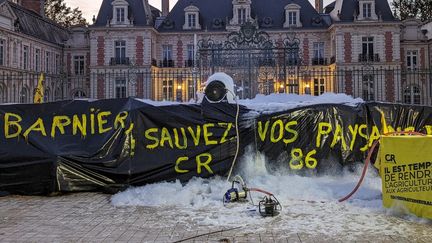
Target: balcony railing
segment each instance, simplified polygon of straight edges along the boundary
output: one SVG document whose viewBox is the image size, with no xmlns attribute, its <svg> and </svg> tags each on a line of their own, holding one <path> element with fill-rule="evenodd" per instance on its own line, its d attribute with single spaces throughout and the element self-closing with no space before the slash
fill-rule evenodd
<svg viewBox="0 0 432 243">
<path fill-rule="evenodd" d="M 121 57 L 123 58 L 113 57 L 115 58 L 111 58 L 110 63 L 111 66 L 118 65 L 129 65 L 130 63 L 130 61 L 128 57 Z"/>
<path fill-rule="evenodd" d="M 359 54 L 359 62 L 380 62 L 380 59 L 378 54 L 365 54 L 361 53 L 363 54 Z"/>
<path fill-rule="evenodd" d="M 159 67 L 174 67 L 174 60 L 169 60 L 166 59 L 159 61 Z"/>
<path fill-rule="evenodd" d="M 312 58 L 312 65 L 328 65 L 328 62 L 326 58 Z"/>
</svg>

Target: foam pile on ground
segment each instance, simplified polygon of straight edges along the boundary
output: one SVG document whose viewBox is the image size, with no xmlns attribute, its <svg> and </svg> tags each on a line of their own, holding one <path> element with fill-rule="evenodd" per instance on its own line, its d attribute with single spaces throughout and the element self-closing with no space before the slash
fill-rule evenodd
<svg viewBox="0 0 432 243">
<path fill-rule="evenodd" d="M 265 230 L 265 226 L 295 232 L 307 230 L 311 232 L 329 235 L 337 234 L 348 228 L 353 230 L 353 238 L 365 230 L 381 234 L 400 232 L 402 235 L 406 229 L 405 224 L 410 222 L 401 220 L 397 227 L 386 227 L 385 224 L 392 221 L 391 217 L 385 216 L 391 212 L 385 210 L 381 205 L 381 180 L 372 167 L 360 189 L 350 201 L 345 203 L 338 203 L 337 200 L 350 192 L 359 179 L 361 171 L 361 165 L 353 172 L 344 171 L 339 175 L 325 175 L 317 177 L 306 177 L 290 174 L 272 174 L 267 171 L 265 157 L 253 153 L 241 161 L 248 161 L 237 171 L 245 180 L 248 186 L 259 188 L 272 192 L 279 200 L 283 207 L 281 214 L 275 217 L 264 218 L 260 216 L 255 207 L 247 203 L 234 203 L 224 208 L 222 198 L 227 189 L 231 188 L 231 183 L 227 182 L 225 178 L 217 176 L 209 179 L 195 178 L 183 185 L 179 182 L 165 182 L 148 185 L 143 187 L 131 188 L 112 197 L 112 204 L 119 206 L 141 206 L 158 207 L 162 211 L 175 212 L 172 224 L 179 222 L 207 225 L 230 227 L 243 226 L 246 233 L 248 228 L 256 230 L 260 229 Z M 255 205 L 263 195 L 255 192 L 252 194 Z"/>
</svg>

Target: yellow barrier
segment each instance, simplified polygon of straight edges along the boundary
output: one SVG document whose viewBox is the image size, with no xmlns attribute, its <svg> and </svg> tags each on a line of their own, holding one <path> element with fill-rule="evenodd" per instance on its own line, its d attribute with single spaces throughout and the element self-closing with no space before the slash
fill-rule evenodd
<svg viewBox="0 0 432 243">
<path fill-rule="evenodd" d="M 380 172 L 382 180 L 383 202 L 384 207 L 412 213 L 420 217 L 432 219 L 432 136 L 382 136 L 380 140 L 379 158 L 380 164 Z"/>
</svg>

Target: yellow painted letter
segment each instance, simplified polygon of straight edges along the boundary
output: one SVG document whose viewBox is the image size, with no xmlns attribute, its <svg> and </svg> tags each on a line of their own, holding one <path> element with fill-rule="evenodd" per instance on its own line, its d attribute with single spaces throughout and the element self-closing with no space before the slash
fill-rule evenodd
<svg viewBox="0 0 432 243">
<path fill-rule="evenodd" d="M 338 140 L 342 140 L 342 146 L 345 151 L 347 148 L 346 142 L 344 136 L 342 127 L 338 124 L 337 123 L 336 128 L 334 135 L 333 140 L 330 146 L 332 148 L 340 141 Z"/>
<path fill-rule="evenodd" d="M 56 128 L 58 128 L 61 134 L 65 134 L 65 130 L 64 127 L 70 125 L 71 123 L 71 119 L 67 116 L 54 116 L 53 119 L 52 127 L 51 132 L 51 137 L 54 138 L 55 138 L 56 132 Z"/>
<path fill-rule="evenodd" d="M 201 167 L 205 167 L 210 174 L 213 174 L 213 172 L 208 164 L 212 161 L 212 157 L 211 154 L 207 153 L 203 153 L 205 154 L 201 154 L 196 157 L 197 171 L 198 174 L 201 174 L 202 170 L 201 171 Z M 202 159 L 203 157 L 207 157 L 206 161 L 205 162 L 201 162 L 203 161 Z"/>
<path fill-rule="evenodd" d="M 172 148 L 173 148 L 173 143 L 172 138 L 167 128 L 163 127 L 161 131 L 161 135 L 160 146 L 163 147 L 165 146 L 165 141 L 168 141 L 169 146 Z"/>
<path fill-rule="evenodd" d="M 40 131 L 43 136 L 47 136 L 44 124 L 42 118 L 38 118 L 36 122 L 24 132 L 23 137 L 24 135 L 25 139 L 28 139 L 28 136 L 31 131 Z"/>
<path fill-rule="evenodd" d="M 174 128 L 174 138 L 175 144 L 178 149 L 186 149 L 187 147 L 187 139 L 185 129 L 182 127 L 180 128 L 183 139 L 183 145 L 180 145 L 179 139 L 180 141 L 179 135 L 177 129 L 178 128 Z"/>
<path fill-rule="evenodd" d="M 192 127 L 188 127 L 188 130 L 191 135 L 192 138 L 194 142 L 194 145 L 197 146 L 199 145 L 200 136 L 201 132 L 201 127 L 199 126 L 197 126 L 196 134 L 194 131 Z"/>
<path fill-rule="evenodd" d="M 278 120 L 274 122 L 271 128 L 270 139 L 272 143 L 276 143 L 280 141 L 283 137 L 284 133 L 284 128 L 283 130 L 284 125 L 282 120 Z M 279 133 L 277 138 L 276 136 L 276 126 L 280 127 L 279 128 Z"/>
<path fill-rule="evenodd" d="M 119 123 L 122 128 L 125 128 L 125 120 L 128 116 L 128 112 L 127 111 L 123 111 L 118 114 L 117 115 L 115 119 L 114 126 L 115 129 L 117 129 L 119 125 Z"/>
<path fill-rule="evenodd" d="M 176 172 L 179 173 L 186 173 L 190 171 L 188 170 L 183 170 L 179 168 L 179 164 L 183 161 L 187 161 L 188 159 L 188 157 L 179 157 L 176 162 L 175 169 Z"/>
<path fill-rule="evenodd" d="M 295 130 L 290 128 L 291 126 L 295 126 L 299 123 L 296 121 L 289 121 L 285 126 L 285 130 L 289 133 L 293 134 L 293 137 L 288 139 L 285 139 L 283 140 L 285 144 L 289 144 L 290 143 L 295 142 L 298 137 L 298 132 Z"/>
<path fill-rule="evenodd" d="M 146 145 L 146 148 L 149 149 L 153 149 L 157 147 L 158 147 L 159 143 L 159 139 L 155 136 L 151 136 L 151 133 L 158 133 L 158 128 L 150 128 L 145 131 L 145 138 L 151 141 L 155 141 L 153 142 L 155 143 Z"/>
<path fill-rule="evenodd" d="M 4 127 L 5 137 L 8 139 L 16 137 L 18 137 L 22 130 L 22 128 L 19 123 L 22 121 L 21 115 L 20 117 L 19 115 L 12 113 L 6 113 L 4 118 L 5 120 Z M 15 127 L 17 132 L 10 134 L 10 127 Z M 10 117 L 12 117 L 16 118 L 16 120 L 11 122 Z"/>
<path fill-rule="evenodd" d="M 78 115 L 75 115 L 73 116 L 72 127 L 73 132 L 72 130 L 73 135 L 75 135 L 78 133 L 78 129 L 80 130 L 81 134 L 81 135 L 85 137 L 87 135 L 86 132 L 87 116 L 84 114 L 82 114 L 81 116 L 82 120 L 81 118 L 82 122 L 78 117 Z"/>
<path fill-rule="evenodd" d="M 214 140 L 210 140 L 210 138 L 213 134 L 213 133 L 208 131 L 208 129 L 215 126 L 216 125 L 212 123 L 208 123 L 203 125 L 203 135 L 205 143 L 205 145 L 216 145 L 217 143 L 218 142 Z"/>
<path fill-rule="evenodd" d="M 263 143 L 264 141 L 266 136 L 270 121 L 266 121 L 264 127 L 264 128 L 263 130 L 262 123 L 260 120 L 258 123 L 258 133 L 260 138 Z"/>
<path fill-rule="evenodd" d="M 111 115 L 111 112 L 109 111 L 106 112 L 102 112 L 98 113 L 97 117 L 98 121 L 98 124 L 99 134 L 102 134 L 111 130 L 112 128 L 113 127 L 103 128 L 103 125 L 107 123 L 107 120 L 103 117 Z"/>
<path fill-rule="evenodd" d="M 316 139 L 316 146 L 318 149 L 321 145 L 321 136 L 323 135 L 327 135 L 331 132 L 332 128 L 330 123 L 322 122 L 319 123 L 317 138 Z"/>
</svg>

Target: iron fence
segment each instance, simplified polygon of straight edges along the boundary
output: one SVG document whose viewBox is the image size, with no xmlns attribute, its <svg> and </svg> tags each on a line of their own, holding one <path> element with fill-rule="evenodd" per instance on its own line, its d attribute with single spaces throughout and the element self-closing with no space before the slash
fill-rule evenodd
<svg viewBox="0 0 432 243">
<path fill-rule="evenodd" d="M 318 96 L 326 92 L 343 93 L 369 101 L 376 101 L 428 105 L 432 105 L 432 69 L 416 70 L 409 70 L 379 67 L 378 68 L 361 66 L 356 68 L 329 66 L 306 66 L 282 67 L 274 65 L 274 61 L 262 62 L 253 69 L 242 70 L 234 66 L 218 67 L 216 71 L 224 71 L 234 78 L 237 95 L 241 98 L 253 98 L 258 94 L 284 93 L 303 94 Z M 109 98 L 134 97 L 154 100 L 186 101 L 196 98 L 196 92 L 201 90 L 211 71 L 198 68 L 159 68 L 153 67 L 149 69 L 135 70 L 128 69 L 115 71 L 94 71 L 89 74 L 80 76 L 58 75 L 47 74 L 44 83 L 45 102 L 69 99 L 84 98 L 102 99 Z M 32 103 L 39 76 L 37 73 L 0 71 L 0 103 Z"/>
</svg>

